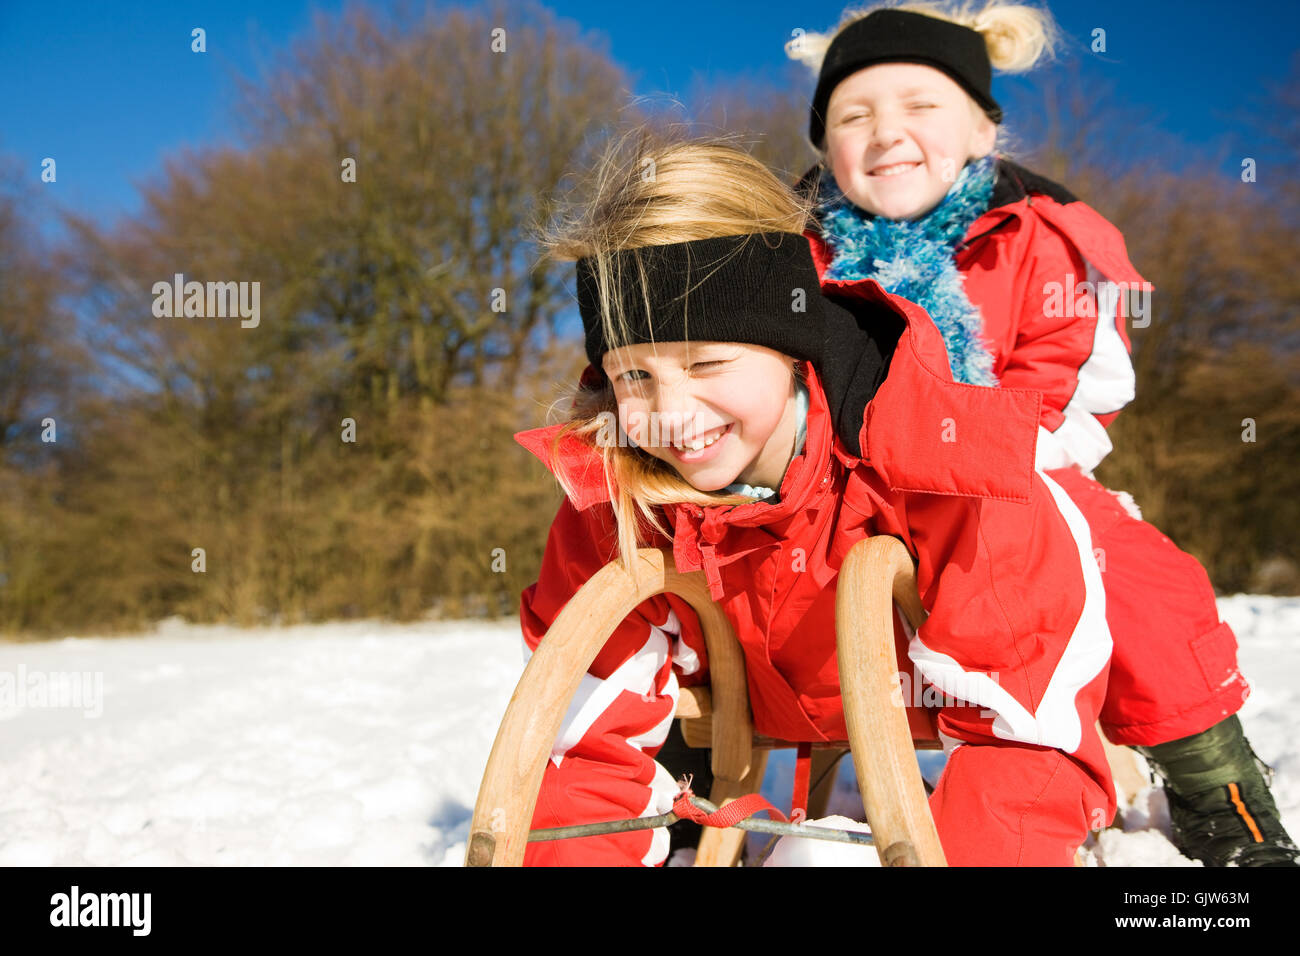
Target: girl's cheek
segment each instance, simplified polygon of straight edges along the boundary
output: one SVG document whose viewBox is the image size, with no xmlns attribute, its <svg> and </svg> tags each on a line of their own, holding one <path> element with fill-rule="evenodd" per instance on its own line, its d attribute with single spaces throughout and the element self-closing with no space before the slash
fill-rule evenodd
<svg viewBox="0 0 1300 956">
<path fill-rule="evenodd" d="M 854 168 L 859 164 L 863 151 L 861 147 L 852 140 L 845 140 L 831 153 L 832 171 L 838 181 L 849 179 Z"/>
</svg>

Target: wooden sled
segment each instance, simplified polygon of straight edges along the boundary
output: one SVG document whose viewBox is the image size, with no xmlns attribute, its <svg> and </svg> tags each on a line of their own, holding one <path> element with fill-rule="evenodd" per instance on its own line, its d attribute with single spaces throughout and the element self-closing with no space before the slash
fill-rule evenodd
<svg viewBox="0 0 1300 956">
<path fill-rule="evenodd" d="M 688 745 L 710 747 L 714 784 L 708 799 L 718 806 L 759 790 L 769 751 L 796 743 L 754 736 L 743 653 L 728 619 L 710 596 L 702 572 L 678 573 L 668 551 L 640 549 L 633 574 L 612 561 L 591 578 L 565 606 L 528 662 L 497 733 L 484 774 L 470 826 L 465 866 L 521 866 L 545 766 L 569 705 L 587 669 L 614 629 L 644 600 L 667 591 L 684 599 L 698 614 L 708 654 L 710 688 L 683 688 L 676 713 Z M 858 541 L 842 564 L 836 593 L 837 657 L 849 741 L 813 747 L 811 776 L 814 781 L 848 749 L 852 753 L 866 818 L 883 866 L 946 866 L 914 750 L 939 748 L 938 740 L 918 739 L 900 699 L 894 625 L 895 603 L 915 630 L 926 616 L 917 593 L 912 559 L 898 538 L 878 536 Z M 734 866 L 741 856 L 745 831 L 705 827 L 697 851 L 695 866 Z M 809 795 L 809 817 L 823 816 L 835 775 L 829 774 Z"/>
</svg>

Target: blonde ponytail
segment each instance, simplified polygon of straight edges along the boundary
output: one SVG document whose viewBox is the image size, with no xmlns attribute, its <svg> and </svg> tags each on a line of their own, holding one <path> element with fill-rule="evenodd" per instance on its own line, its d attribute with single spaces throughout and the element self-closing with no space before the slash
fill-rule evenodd
<svg viewBox="0 0 1300 956">
<path fill-rule="evenodd" d="M 877 10 L 892 9 L 917 13 L 969 27 L 983 36 L 992 67 L 999 72 L 1016 73 L 1030 70 L 1043 59 L 1052 57 L 1059 42 L 1059 30 L 1047 9 L 1001 0 L 986 0 L 975 9 L 976 3 L 948 0 L 905 0 L 901 3 L 887 2 L 845 10 L 836 29 L 825 33 L 803 33 L 786 43 L 787 55 L 818 73 L 831 42 L 847 26 Z"/>
</svg>

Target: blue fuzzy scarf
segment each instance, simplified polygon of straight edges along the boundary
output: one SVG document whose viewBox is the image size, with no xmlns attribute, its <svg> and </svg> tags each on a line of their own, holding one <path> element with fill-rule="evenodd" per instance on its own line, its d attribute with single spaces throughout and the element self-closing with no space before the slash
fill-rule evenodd
<svg viewBox="0 0 1300 956">
<path fill-rule="evenodd" d="M 825 278 L 850 281 L 874 278 L 888 291 L 918 304 L 930 315 L 945 341 L 954 380 L 982 386 L 997 386 L 992 357 L 983 340 L 980 311 L 968 299 L 954 259 L 955 251 L 973 222 L 989 209 L 995 178 L 994 158 L 991 154 L 965 166 L 941 203 L 920 219 L 892 220 L 867 214 L 843 195 L 829 170 L 822 176 L 818 199 L 820 224 L 834 254 Z"/>
</svg>

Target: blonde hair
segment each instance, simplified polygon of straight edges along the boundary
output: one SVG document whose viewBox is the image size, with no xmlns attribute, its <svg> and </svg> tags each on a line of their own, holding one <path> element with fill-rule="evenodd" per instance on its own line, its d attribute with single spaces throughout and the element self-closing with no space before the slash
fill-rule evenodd
<svg viewBox="0 0 1300 956">
<path fill-rule="evenodd" d="M 1050 13 L 1045 9 L 999 0 L 987 0 L 975 11 L 975 3 L 938 0 L 906 0 L 887 2 L 847 9 L 835 29 L 825 33 L 806 33 L 786 43 L 787 56 L 804 63 L 815 73 L 819 73 L 826 53 L 835 37 L 851 24 L 878 10 L 889 9 L 911 12 L 962 25 L 974 30 L 983 36 L 992 67 L 1000 72 L 1017 73 L 1029 70 L 1045 57 L 1053 56 L 1059 39 L 1059 31 Z"/>
<path fill-rule="evenodd" d="M 787 42 L 785 48 L 789 58 L 804 63 L 817 76 L 832 42 L 846 27 L 878 10 L 889 9 L 911 12 L 962 25 L 974 30 L 983 37 L 991 65 L 998 72 L 1018 73 L 1030 70 L 1043 59 L 1053 57 L 1060 38 L 1059 29 L 1047 9 L 1001 0 L 986 0 L 981 4 L 956 0 L 905 0 L 898 2 L 888 1 L 845 10 L 833 31 L 805 33 Z M 1004 146 L 1003 129 L 998 127 L 998 146 Z M 968 94 L 974 110 L 983 116 L 983 111 Z"/>
<path fill-rule="evenodd" d="M 680 139 L 639 127 L 613 140 L 590 174 L 578 212 L 548 229 L 540 242 L 549 257 L 557 261 L 589 260 L 597 285 L 605 340 L 613 350 L 631 341 L 628 319 L 621 309 L 619 262 L 629 260 L 639 279 L 644 280 L 645 268 L 638 255 L 616 257 L 618 253 L 639 248 L 727 236 L 775 232 L 802 233 L 811 220 L 811 206 L 759 161 L 726 139 Z M 576 388 L 565 397 L 573 404 L 552 448 L 552 459 L 561 442 L 574 437 L 598 449 L 618 530 L 617 558 L 629 568 L 647 525 L 670 537 L 654 508 L 668 504 L 691 503 L 703 506 L 749 503 L 752 497 L 696 489 L 668 464 L 637 447 L 625 447 L 623 441 L 596 440 L 617 418 L 617 400 L 607 379 L 600 388 Z M 558 467 L 555 474 L 567 495 L 574 494 L 571 479 Z M 649 306 L 646 284 L 640 281 L 645 307 Z"/>
</svg>

